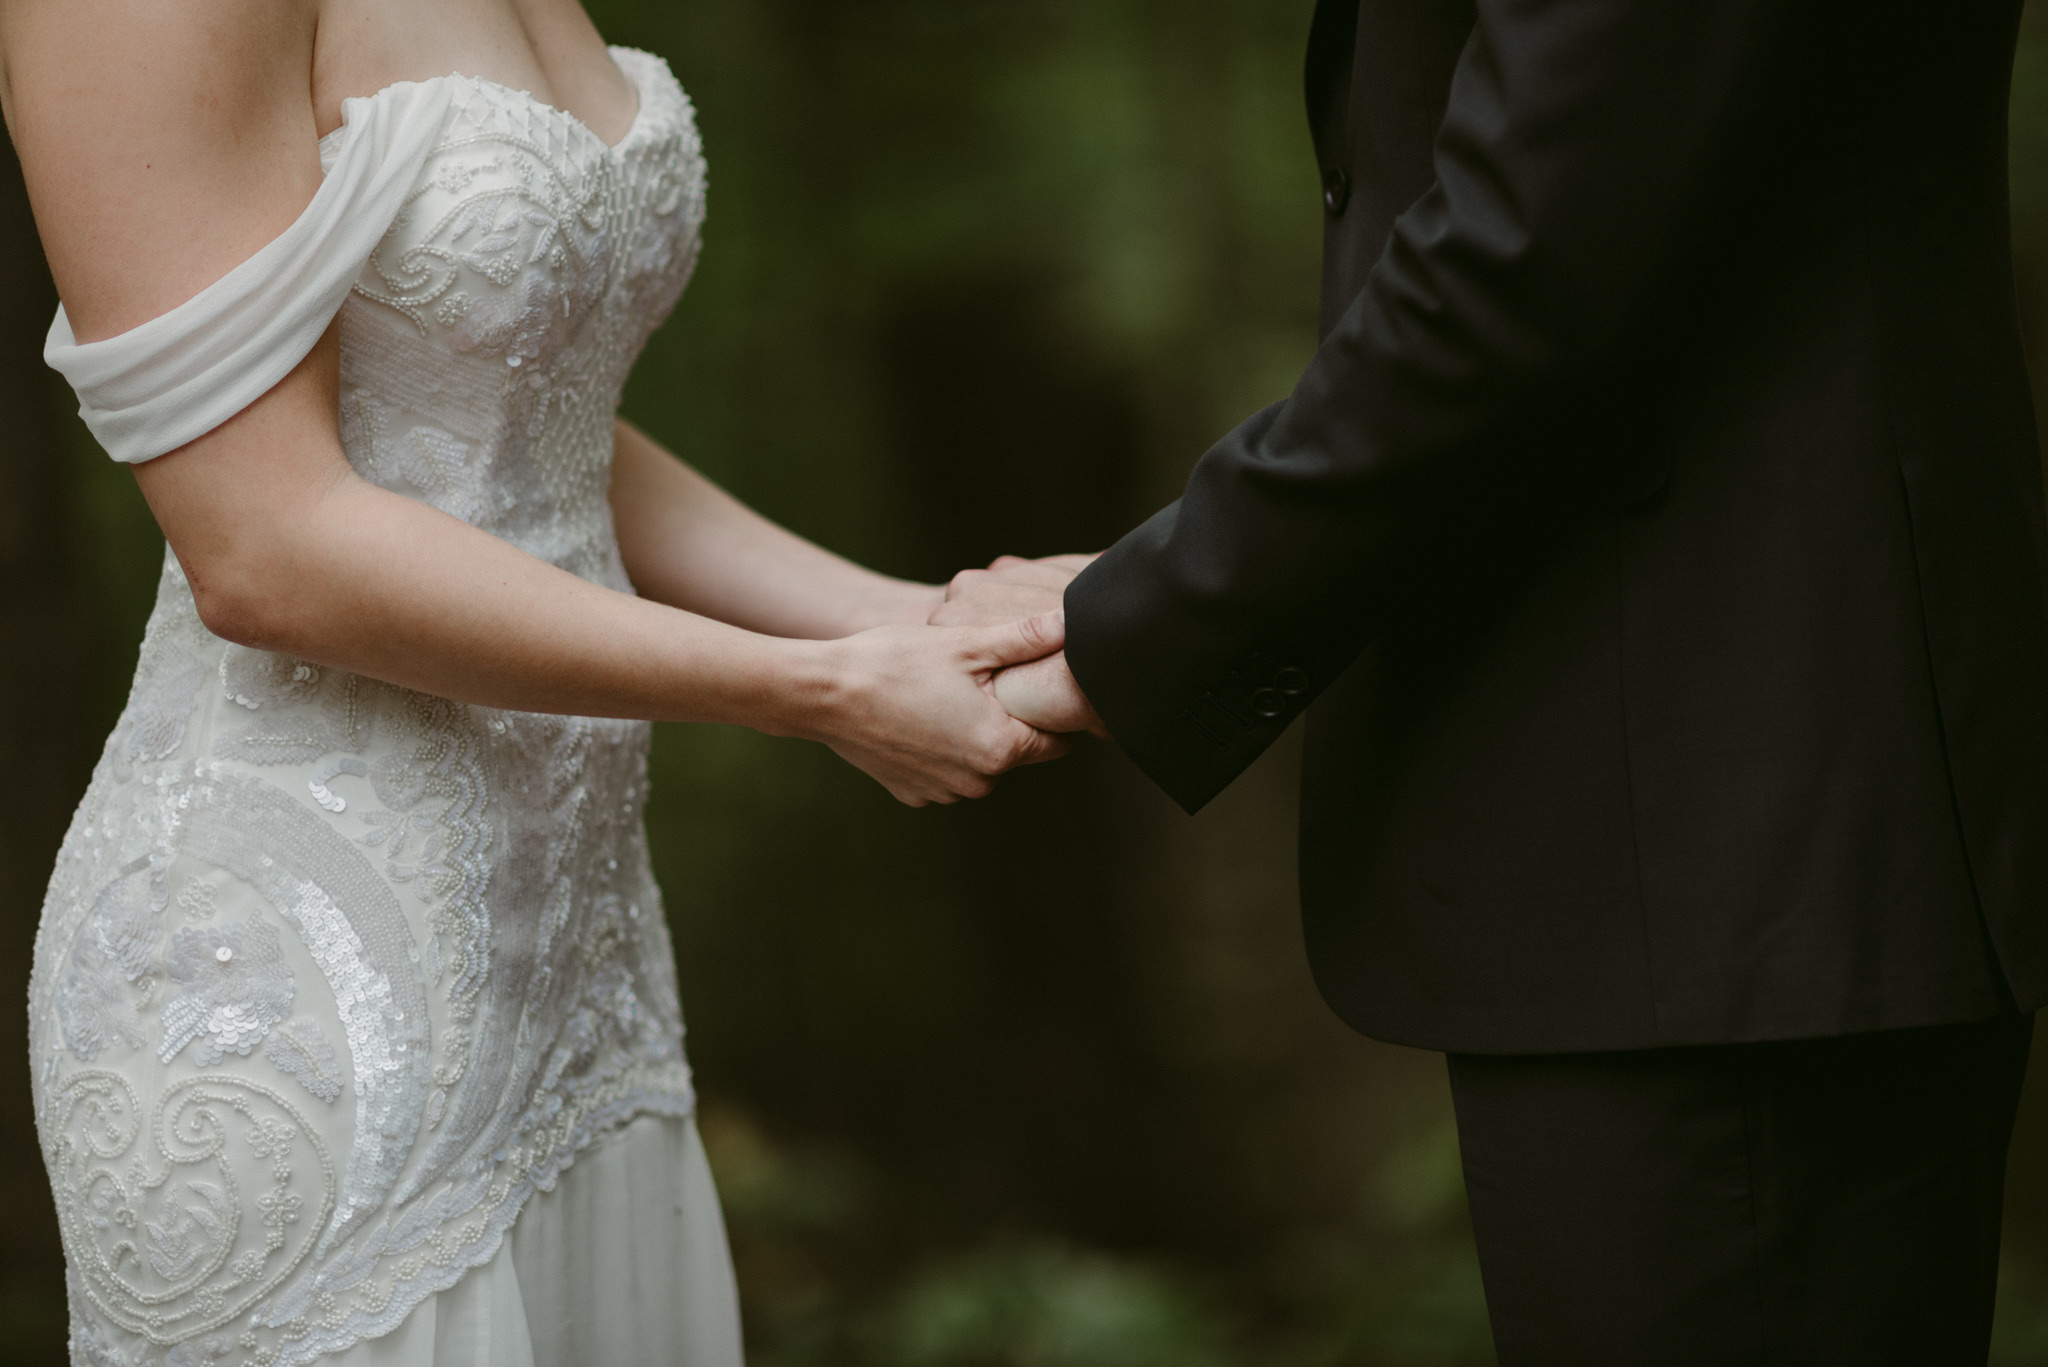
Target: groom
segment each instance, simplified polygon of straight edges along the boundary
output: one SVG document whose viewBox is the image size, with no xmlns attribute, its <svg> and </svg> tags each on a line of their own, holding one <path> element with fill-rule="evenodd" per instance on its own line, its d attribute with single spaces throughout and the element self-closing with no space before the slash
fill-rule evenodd
<svg viewBox="0 0 2048 1367">
<path fill-rule="evenodd" d="M 1301 882 L 1310 957 L 1330 1005 L 1369 1036 L 1447 1052 L 1476 1234 L 1499 1354 L 1506 1367 L 1983 1363 L 1991 1318 L 2006 1151 L 2035 1011 L 2048 993 L 2048 542 L 2008 249 L 2004 117 L 2019 0 L 1320 0 L 1306 76 L 1326 221 L 1322 344 L 1291 398 L 1250 418 L 1201 459 L 1183 495 L 1064 587 L 1067 653 L 999 681 L 1047 726 L 1099 725 L 1182 806 L 1198 810 L 1305 712 Z M 942 621 L 1055 607 L 1065 572 L 1007 562 L 959 581 Z"/>
</svg>

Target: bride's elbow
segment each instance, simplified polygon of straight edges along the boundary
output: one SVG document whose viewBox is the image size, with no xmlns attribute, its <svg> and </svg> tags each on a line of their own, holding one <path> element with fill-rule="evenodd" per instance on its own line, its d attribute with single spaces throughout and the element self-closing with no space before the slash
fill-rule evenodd
<svg viewBox="0 0 2048 1367">
<path fill-rule="evenodd" d="M 293 628 L 293 605 L 300 597 L 291 591 L 289 575 L 259 562 L 259 557 L 229 552 L 182 560 L 200 621 L 211 634 L 235 644 L 266 651 L 290 650 L 299 632 Z"/>
<path fill-rule="evenodd" d="M 235 644 L 260 649 L 268 648 L 266 643 L 271 634 L 264 605 L 248 593 L 222 583 L 220 579 L 210 576 L 191 575 L 188 571 L 195 605 L 202 623 L 211 634 Z"/>
</svg>

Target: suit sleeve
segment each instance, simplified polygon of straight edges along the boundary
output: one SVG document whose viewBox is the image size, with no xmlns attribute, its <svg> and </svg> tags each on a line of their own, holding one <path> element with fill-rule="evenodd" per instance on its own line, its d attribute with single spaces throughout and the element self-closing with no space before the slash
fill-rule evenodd
<svg viewBox="0 0 2048 1367">
<path fill-rule="evenodd" d="M 1475 27 L 1459 61 L 1434 151 L 1435 184 L 1396 220 L 1383 253 L 1287 400 L 1248 419 L 1200 460 L 1181 498 L 1124 538 L 1067 589 L 1068 663 L 1120 747 L 1188 811 L 1197 810 L 1238 775 L 1381 629 L 1395 566 L 1433 523 L 1455 515 L 1473 456 L 1627 351 L 1726 215 L 1758 158 L 1786 82 L 1791 43 L 1783 0 L 1478 0 Z"/>
</svg>

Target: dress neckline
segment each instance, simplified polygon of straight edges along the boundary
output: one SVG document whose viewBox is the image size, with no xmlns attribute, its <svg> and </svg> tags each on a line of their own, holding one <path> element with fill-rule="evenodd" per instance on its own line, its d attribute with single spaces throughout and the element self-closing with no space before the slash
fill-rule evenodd
<svg viewBox="0 0 2048 1367">
<path fill-rule="evenodd" d="M 342 102 L 344 109 L 355 100 L 373 100 L 389 91 L 408 86 L 425 86 L 443 82 L 460 80 L 514 97 L 545 115 L 561 120 L 577 130 L 609 155 L 617 154 L 635 139 L 649 115 L 648 93 L 632 69 L 633 63 L 619 63 L 620 54 L 647 56 L 633 49 L 608 45 L 607 52 L 614 66 L 633 88 L 637 100 L 633 117 L 616 142 L 606 142 L 584 119 L 561 107 L 541 100 L 530 91 L 488 78 L 455 71 L 418 81 L 397 81 L 363 96 L 346 97 Z M 323 148 L 348 130 L 346 114 L 343 123 L 319 138 L 318 145 Z"/>
</svg>

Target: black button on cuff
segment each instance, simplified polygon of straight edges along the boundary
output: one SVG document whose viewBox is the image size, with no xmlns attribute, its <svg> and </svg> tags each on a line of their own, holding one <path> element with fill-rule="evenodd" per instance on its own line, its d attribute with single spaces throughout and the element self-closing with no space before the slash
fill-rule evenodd
<svg viewBox="0 0 2048 1367">
<path fill-rule="evenodd" d="M 1331 167 L 1325 173 L 1323 181 L 1323 199 L 1326 210 L 1333 216 L 1341 215 L 1346 207 L 1351 189 L 1350 177 L 1342 167 Z"/>
<path fill-rule="evenodd" d="M 1284 667 L 1275 674 L 1272 685 L 1281 692 L 1290 696 L 1297 696 L 1307 691 L 1309 683 L 1306 673 L 1299 668 L 1291 667 Z"/>
<path fill-rule="evenodd" d="M 1279 690 L 1271 688 L 1262 688 L 1255 691 L 1252 696 L 1252 707 L 1259 716 L 1270 719 L 1283 715 L 1287 708 L 1287 699 Z"/>
</svg>

